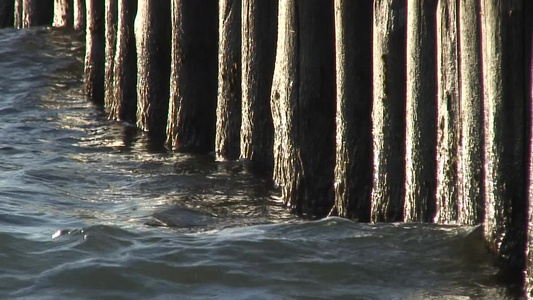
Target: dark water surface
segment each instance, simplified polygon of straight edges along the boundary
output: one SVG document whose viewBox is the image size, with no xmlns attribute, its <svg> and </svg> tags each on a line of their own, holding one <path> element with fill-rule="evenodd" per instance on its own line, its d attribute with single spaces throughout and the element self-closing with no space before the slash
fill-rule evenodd
<svg viewBox="0 0 533 300">
<path fill-rule="evenodd" d="M 483 248 L 479 231 L 472 227 L 443 226 L 416 224 L 360 224 L 336 218 L 313 221 L 300 220 L 287 213 L 268 184 L 250 175 L 243 162 L 216 162 L 211 156 L 194 156 L 153 150 L 142 135 L 124 124 L 108 121 L 101 111 L 83 99 L 82 82 L 84 46 L 81 35 L 39 28 L 28 30 L 0 29 L 0 299 L 512 299 Z"/>
</svg>

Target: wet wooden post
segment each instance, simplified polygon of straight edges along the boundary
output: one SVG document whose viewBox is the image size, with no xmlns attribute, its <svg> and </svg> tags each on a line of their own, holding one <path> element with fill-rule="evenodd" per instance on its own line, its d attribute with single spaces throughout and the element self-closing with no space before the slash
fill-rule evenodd
<svg viewBox="0 0 533 300">
<path fill-rule="evenodd" d="M 116 44 L 118 13 L 118 7 L 117 0 L 105 0 L 105 58 L 104 81 L 104 107 L 109 112 L 114 102 L 114 77 L 113 73 L 114 69 L 115 55 Z"/>
<path fill-rule="evenodd" d="M 134 125 L 136 120 L 137 96 L 137 91 L 136 87 L 137 81 L 137 60 L 134 30 L 134 24 L 137 7 L 137 0 L 118 0 L 118 18 L 116 44 L 116 48 L 114 52 L 113 75 L 113 95 L 112 100 L 108 107 L 109 119 L 124 121 Z"/>
<path fill-rule="evenodd" d="M 104 13 L 105 9 L 104 4 L 104 0 L 86 0 L 86 44 L 85 67 L 84 71 L 85 91 L 87 99 L 99 105 L 103 105 L 104 91 L 104 70 L 105 32 Z"/>
<path fill-rule="evenodd" d="M 85 6 L 85 0 L 74 0 L 73 7 L 73 26 L 75 30 L 84 30 L 86 26 L 85 17 L 86 17 Z"/>
<path fill-rule="evenodd" d="M 332 1 L 311 1 L 281 0 L 279 4 L 278 23 L 278 36 L 276 60 L 271 97 L 271 103 L 274 126 L 274 181 L 280 186 L 284 203 L 296 213 L 323 217 L 328 213 L 333 205 L 333 180 L 335 153 L 335 91 L 333 7 Z"/>
<path fill-rule="evenodd" d="M 509 1 L 481 0 L 481 7 L 483 59 L 484 119 L 484 133 L 485 137 L 484 152 L 485 165 L 484 180 L 485 201 L 484 236 L 488 247 L 509 270 L 509 276 L 522 278 L 525 263 L 527 206 L 525 194 L 525 124 L 524 59 L 524 1 L 520 0 Z"/>
<path fill-rule="evenodd" d="M 218 42 L 219 46 L 218 57 L 218 81 L 217 114 L 215 146 L 215 151 L 218 157 L 228 159 L 239 159 L 240 145 L 241 111 L 241 38 L 240 30 L 241 14 L 241 0 L 219 0 L 219 35 Z"/>
<path fill-rule="evenodd" d="M 54 15 L 52 27 L 66 27 L 73 28 L 73 0 L 54 0 Z"/>
<path fill-rule="evenodd" d="M 23 4 L 23 0 L 14 0 L 14 15 L 13 13 L 14 20 L 14 24 L 13 24 L 15 28 L 22 28 L 22 14 Z"/>
<path fill-rule="evenodd" d="M 371 131 L 372 75 L 372 1 L 335 0 L 336 65 L 336 95 L 337 99 L 336 126 L 336 146 L 335 185 L 335 206 L 339 216 L 364 222 L 370 221 L 370 196 L 372 185 L 372 147 Z"/>
<path fill-rule="evenodd" d="M 240 144 L 240 158 L 252 161 L 252 166 L 254 170 L 264 174 L 271 174 L 273 164 L 272 159 L 273 126 L 270 105 L 270 96 L 276 47 L 277 1 L 242 0 L 241 37 L 242 42 L 241 53 L 241 64 L 242 72 L 241 76 L 242 106 L 242 114 Z"/>
<path fill-rule="evenodd" d="M 373 185 L 371 199 L 371 218 L 372 222 L 401 221 L 403 216 L 405 173 L 405 143 L 405 109 L 406 69 L 405 65 L 406 57 L 406 2 L 402 0 L 382 0 L 374 2 L 373 37 L 373 94 L 372 117 L 373 161 Z"/>
<path fill-rule="evenodd" d="M 17 15 L 20 9 L 21 15 L 20 26 L 17 26 L 17 28 L 24 27 L 24 28 L 36 26 L 48 26 L 52 25 L 53 15 L 53 0 L 22 0 L 22 4 L 19 0 L 16 4 L 16 10 L 15 17 L 18 25 Z"/>
<path fill-rule="evenodd" d="M 135 25 L 135 33 L 137 53 L 137 117 L 136 122 L 138 127 L 147 133 L 154 146 L 163 145 L 165 140 L 167 117 L 169 102 L 170 68 L 170 41 L 171 37 L 170 30 L 170 2 L 158 0 L 139 1 Z"/>
<path fill-rule="evenodd" d="M 461 105 L 460 109 L 461 115 L 459 163 L 459 186 L 457 198 L 457 215 L 458 223 L 472 225 L 481 223 L 483 216 L 483 185 L 482 181 L 483 175 L 483 100 L 481 79 L 480 22 L 479 1 L 459 0 L 459 41 L 460 89 Z"/>
<path fill-rule="evenodd" d="M 423 221 L 428 222 L 433 221 L 435 213 L 436 189 L 436 154 L 436 120 L 437 116 L 436 101 L 436 88 L 435 31 L 435 20 L 436 0 L 407 0 L 407 64 L 406 97 L 406 169 L 404 215 L 404 222 Z"/>
<path fill-rule="evenodd" d="M 457 0 L 442 0 L 438 1 L 436 17 L 437 49 L 437 138 L 436 150 L 437 154 L 436 208 L 434 221 L 442 224 L 457 222 L 458 184 L 458 160 L 460 144 L 460 135 L 461 126 L 460 111 L 459 88 L 458 41 L 458 31 Z"/>
<path fill-rule="evenodd" d="M 13 27 L 14 25 L 14 15 L 15 1 L 13 0 L 0 0 L 0 28 L 9 27 Z"/>
<path fill-rule="evenodd" d="M 169 115 L 167 130 L 167 147 L 178 151 L 202 153 L 208 153 L 214 151 L 216 106 L 217 98 L 217 27 L 218 1 L 214 0 L 197 1 L 193 0 L 172 0 L 172 43 Z"/>
</svg>

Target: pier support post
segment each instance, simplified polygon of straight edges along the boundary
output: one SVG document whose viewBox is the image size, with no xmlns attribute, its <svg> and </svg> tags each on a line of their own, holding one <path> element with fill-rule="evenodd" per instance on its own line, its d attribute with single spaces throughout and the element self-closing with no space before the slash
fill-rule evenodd
<svg viewBox="0 0 533 300">
<path fill-rule="evenodd" d="M 170 1 L 152 0 L 139 1 L 137 14 L 135 22 L 135 33 L 137 53 L 137 77 L 138 81 L 137 88 L 137 126 L 147 133 L 154 146 L 163 145 L 165 140 L 167 117 L 169 102 L 170 60 L 170 7 Z"/>
<path fill-rule="evenodd" d="M 85 17 L 86 17 L 85 6 L 85 0 L 74 0 L 73 7 L 73 26 L 75 30 L 84 30 L 86 26 Z"/>
<path fill-rule="evenodd" d="M 335 156 L 335 79 L 333 9 L 333 1 L 313 1 L 279 0 L 278 36 L 276 60 L 271 97 L 271 103 L 274 126 L 274 181 L 280 186 L 284 203 L 296 213 L 324 217 L 333 205 L 333 179 Z"/>
<path fill-rule="evenodd" d="M 241 54 L 242 82 L 241 86 L 242 92 L 242 114 L 240 144 L 240 158 L 252 161 L 253 169 L 261 173 L 271 175 L 273 165 L 272 158 L 273 126 L 270 105 L 270 94 L 274 69 L 274 63 L 276 47 L 277 1 L 247 0 L 242 0 L 241 36 L 242 42 Z"/>
<path fill-rule="evenodd" d="M 436 97 L 437 93 L 436 86 L 435 29 L 435 22 L 436 0 L 407 0 L 407 63 L 406 96 L 406 169 L 404 215 L 404 221 L 408 222 L 419 221 L 432 222 L 434 217 L 436 206 L 436 123 L 437 118 Z"/>
<path fill-rule="evenodd" d="M 169 115 L 167 129 L 167 146 L 178 151 L 202 153 L 208 153 L 214 151 L 216 106 L 217 98 L 217 25 L 218 2 L 214 0 L 172 0 L 172 41 L 170 93 Z"/>
<path fill-rule="evenodd" d="M 21 26 L 17 26 L 18 28 L 22 27 L 26 28 L 36 26 L 49 26 L 52 24 L 53 16 L 53 0 L 22 0 L 22 3 L 17 1 L 19 5 L 22 5 L 22 7 L 17 6 L 17 9 L 21 9 Z M 14 16 L 17 17 L 17 15 Z"/>
<path fill-rule="evenodd" d="M 405 137 L 405 109 L 406 69 L 405 65 L 406 57 L 406 4 L 404 0 L 381 0 L 374 1 L 373 36 L 373 98 L 372 111 L 373 167 L 373 184 L 371 198 L 371 221 L 376 222 L 382 222 L 401 221 L 403 215 L 405 172 L 405 149 L 404 145 Z"/>
<path fill-rule="evenodd" d="M 436 148 L 437 158 L 436 205 L 434 221 L 443 224 L 457 222 L 458 180 L 458 161 L 461 124 L 460 113 L 459 84 L 458 45 L 458 33 L 457 0 L 439 0 L 437 6 L 436 20 L 437 46 L 437 140 Z"/>
<path fill-rule="evenodd" d="M 228 159 L 235 159 L 239 158 L 240 146 L 241 110 L 241 36 L 240 32 L 241 16 L 241 0 L 219 0 L 219 30 L 218 43 L 219 47 L 218 54 L 218 81 L 217 114 L 215 148 L 217 156 Z"/>
<path fill-rule="evenodd" d="M 372 185 L 372 152 L 371 131 L 372 75 L 372 3 L 368 1 L 335 0 L 336 65 L 336 95 L 337 101 L 336 124 L 336 154 L 335 177 L 335 206 L 339 216 L 366 222 L 370 221 L 370 196 Z"/>
<path fill-rule="evenodd" d="M 85 91 L 87 99 L 98 105 L 103 105 L 104 91 L 104 60 L 105 44 L 104 15 L 105 9 L 104 4 L 104 0 L 86 0 L 86 44 L 85 67 L 84 71 Z"/>
<path fill-rule="evenodd" d="M 459 32 L 460 98 L 460 111 L 461 115 L 459 163 L 459 186 L 457 198 L 457 223 L 472 225 L 482 223 L 483 217 L 483 100 L 481 78 L 480 18 L 479 1 L 459 0 Z"/>
<path fill-rule="evenodd" d="M 137 0 L 118 0 L 118 18 L 116 42 L 116 48 L 114 52 L 113 75 L 113 95 L 111 103 L 108 104 L 109 119 L 124 121 L 134 125 L 136 120 L 137 98 L 137 60 L 134 28 L 134 24 L 137 7 Z"/>
<path fill-rule="evenodd" d="M 485 169 L 484 178 L 485 198 L 484 236 L 489 248 L 509 270 L 509 275 L 522 279 L 525 262 L 527 206 L 525 194 L 525 133 L 524 52 L 524 1 L 520 0 L 507 1 L 491 0 L 481 0 L 481 7 L 483 58 L 484 120 L 485 145 L 484 149 Z"/>
<path fill-rule="evenodd" d="M 105 0 L 105 59 L 104 82 L 104 107 L 109 112 L 114 102 L 114 77 L 113 73 L 114 69 L 114 63 L 117 35 L 118 7 L 117 0 Z"/>
<path fill-rule="evenodd" d="M 54 0 L 54 15 L 52 27 L 73 27 L 73 0 Z"/>
</svg>

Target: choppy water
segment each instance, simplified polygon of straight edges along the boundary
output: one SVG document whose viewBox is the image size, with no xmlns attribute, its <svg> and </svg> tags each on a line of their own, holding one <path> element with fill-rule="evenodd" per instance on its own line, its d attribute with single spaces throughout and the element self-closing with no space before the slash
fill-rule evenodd
<svg viewBox="0 0 533 300">
<path fill-rule="evenodd" d="M 82 94 L 82 61 L 84 46 L 79 35 L 41 28 L 28 30 L 0 29 L 0 299 L 511 299 L 509 287 L 502 283 L 483 248 L 479 231 L 471 227 L 442 226 L 417 224 L 360 224 L 336 218 L 313 221 L 300 220 L 287 213 L 268 184 L 248 174 L 243 162 L 216 162 L 212 157 L 177 154 L 151 148 L 142 135 L 126 125 L 108 121 L 100 110 L 84 100 Z"/>
</svg>

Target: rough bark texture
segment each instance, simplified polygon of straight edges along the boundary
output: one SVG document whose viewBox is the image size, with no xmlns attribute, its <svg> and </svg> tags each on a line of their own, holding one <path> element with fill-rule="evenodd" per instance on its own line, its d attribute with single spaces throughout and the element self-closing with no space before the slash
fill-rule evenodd
<svg viewBox="0 0 533 300">
<path fill-rule="evenodd" d="M 371 212 L 371 218 L 372 222 L 397 221 L 402 220 L 404 203 L 405 163 L 404 159 L 405 155 L 405 86 L 406 70 L 405 63 L 406 52 L 405 48 L 406 42 L 406 3 L 402 0 L 375 0 L 374 5 L 373 50 L 373 98 L 372 113 L 373 165 L 374 178 L 372 191 Z"/>
<path fill-rule="evenodd" d="M 115 101 L 114 98 L 114 76 L 113 74 L 114 70 L 115 54 L 117 35 L 118 9 L 117 0 L 106 0 L 105 3 L 105 61 L 104 80 L 104 107 L 109 113 Z"/>
<path fill-rule="evenodd" d="M 218 74 L 217 118 L 216 127 L 215 151 L 218 157 L 230 159 L 238 159 L 240 152 L 241 104 L 241 37 L 240 32 L 241 10 L 241 0 L 219 0 L 219 27 Z"/>
<path fill-rule="evenodd" d="M 437 115 L 436 102 L 436 89 L 435 32 L 435 20 L 436 0 L 407 0 L 407 70 L 406 93 L 406 185 L 404 212 L 404 220 L 408 222 L 417 221 L 432 221 L 435 214 L 436 175 L 436 119 Z"/>
<path fill-rule="evenodd" d="M 460 143 L 460 129 L 461 131 L 459 88 L 458 40 L 457 0 L 439 0 L 436 17 L 437 40 L 437 164 L 436 211 L 435 222 L 442 223 L 455 223 L 457 219 L 458 177 L 458 159 Z"/>
<path fill-rule="evenodd" d="M 460 66 L 461 128 L 460 132 L 461 138 L 459 158 L 459 186 L 457 204 L 458 223 L 472 225 L 481 223 L 483 216 L 483 186 L 482 182 L 483 174 L 483 100 L 481 80 L 481 67 L 479 2 L 469 0 L 461 0 L 459 4 L 459 43 L 460 53 L 459 58 Z"/>
<path fill-rule="evenodd" d="M 14 0 L 14 12 L 13 17 L 14 19 L 13 24 L 15 28 L 22 28 L 22 22 L 23 16 L 22 18 L 23 4 L 23 0 Z"/>
<path fill-rule="evenodd" d="M 73 27 L 73 0 L 54 0 L 54 15 L 53 22 L 52 26 L 61 28 L 62 27 Z"/>
<path fill-rule="evenodd" d="M 241 26 L 242 54 L 242 112 L 241 137 L 241 159 L 251 160 L 254 170 L 264 174 L 270 173 L 273 166 L 272 158 L 273 126 L 270 105 L 270 96 L 276 47 L 277 1 L 247 0 L 242 0 L 242 21 Z"/>
<path fill-rule="evenodd" d="M 527 207 L 525 199 L 524 124 L 525 120 L 524 115 L 525 106 L 524 95 L 524 38 L 523 34 L 524 26 L 523 0 L 508 1 L 490 0 L 481 0 L 481 6 L 483 57 L 483 79 L 485 111 L 484 127 L 485 139 L 484 157 L 485 161 L 485 208 L 484 231 L 486 241 L 489 247 L 509 269 L 511 276 L 522 277 L 525 260 L 526 211 Z"/>
<path fill-rule="evenodd" d="M 118 0 L 118 19 L 116 45 L 113 67 L 113 95 L 111 103 L 108 109 L 110 119 L 118 120 L 127 122 L 131 124 L 135 124 L 137 103 L 137 92 L 136 88 L 137 80 L 137 59 L 134 30 L 134 22 L 137 9 L 137 0 Z"/>
<path fill-rule="evenodd" d="M 366 222 L 370 221 L 370 196 L 372 185 L 372 148 L 371 131 L 372 75 L 372 1 L 335 0 L 336 65 L 336 94 L 337 99 L 336 128 L 335 202 L 335 206 L 339 216 Z"/>
<path fill-rule="evenodd" d="M 13 27 L 14 25 L 14 7 L 15 1 L 13 0 L 0 0 L 0 28 L 9 27 Z"/>
<path fill-rule="evenodd" d="M 103 105 L 104 91 L 104 57 L 105 47 L 104 16 L 104 0 L 86 0 L 86 48 L 84 76 L 85 84 L 85 90 L 87 98 L 96 104 Z"/>
<path fill-rule="evenodd" d="M 167 129 L 167 145 L 175 150 L 189 152 L 206 153 L 214 150 L 216 105 L 217 97 L 217 23 L 218 5 L 216 1 L 172 0 L 172 61 L 170 101 L 169 110 L 169 117 Z"/>
<path fill-rule="evenodd" d="M 280 0 L 279 6 L 277 51 L 271 98 L 271 102 L 274 125 L 274 180 L 281 187 L 283 200 L 296 213 L 320 217 L 326 215 L 333 205 L 333 177 L 335 154 L 335 100 L 333 4 L 329 1 L 310 1 Z"/>
<path fill-rule="evenodd" d="M 73 26 L 75 30 L 84 30 L 86 26 L 85 17 L 86 14 L 85 9 L 85 0 L 74 0 L 73 5 Z"/>
<path fill-rule="evenodd" d="M 23 0 L 22 7 L 22 27 L 26 28 L 36 26 L 49 26 L 52 24 L 53 14 L 53 0 Z"/>
<path fill-rule="evenodd" d="M 147 0 L 138 2 L 138 9 L 135 24 L 135 33 L 137 52 L 138 79 L 137 90 L 137 126 L 146 132 L 154 145 L 164 144 L 169 103 L 170 59 L 170 1 Z"/>
</svg>

